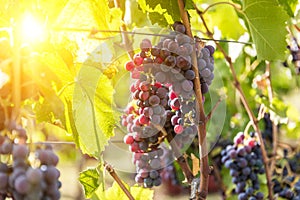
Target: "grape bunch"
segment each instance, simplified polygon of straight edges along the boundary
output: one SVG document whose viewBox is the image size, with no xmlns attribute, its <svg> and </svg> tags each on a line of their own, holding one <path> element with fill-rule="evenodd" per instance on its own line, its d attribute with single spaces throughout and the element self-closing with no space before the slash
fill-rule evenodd
<svg viewBox="0 0 300 200">
<path fill-rule="evenodd" d="M 290 168 L 292 172 L 300 175 L 300 153 L 299 151 L 295 153 L 292 157 L 288 158 L 287 158 Z"/>
<path fill-rule="evenodd" d="M 134 153 L 133 159 L 133 163 L 136 165 L 137 169 L 137 174 L 135 178 L 136 182 L 141 184 L 145 187 L 151 188 L 153 186 L 159 186 L 162 182 L 161 176 L 162 162 L 161 156 L 163 155 L 163 151 L 160 147 L 159 149 L 146 153 Z"/>
<path fill-rule="evenodd" d="M 293 200 L 300 200 L 300 180 L 297 181 L 295 176 L 287 176 L 283 177 L 280 177 L 283 179 L 280 181 L 276 178 L 275 178 L 272 180 L 273 184 L 273 188 L 274 194 L 275 194 L 284 199 Z"/>
<path fill-rule="evenodd" d="M 277 195 L 283 199 L 295 200 L 299 200 L 300 198 L 300 181 L 299 177 L 300 171 L 299 165 L 300 167 L 300 154 L 299 152 L 295 152 L 292 156 L 288 154 L 293 154 L 286 149 L 283 149 L 283 159 L 276 163 L 276 169 L 274 172 L 272 181 L 273 183 L 273 192 Z"/>
<path fill-rule="evenodd" d="M 32 154 L 30 147 L 26 144 L 27 138 L 26 130 L 22 126 L 11 123 L 7 129 L 3 129 L 0 133 L 0 153 L 1 157 L 5 157 L 8 162 L 0 161 L 0 199 L 4 199 L 8 197 L 19 200 L 40 200 L 49 199 L 53 200 L 60 199 L 60 195 L 59 188 L 61 187 L 61 183 L 59 180 L 60 173 L 56 166 L 58 163 L 59 159 L 52 149 L 50 145 L 41 146 L 36 149 L 35 154 Z M 32 157 L 35 161 L 30 162 L 28 157 Z"/>
<path fill-rule="evenodd" d="M 289 49 L 292 56 L 292 62 L 294 63 L 296 70 L 296 74 L 300 75 L 300 48 L 299 46 L 296 38 L 292 38 L 291 40 L 291 44 L 288 46 L 288 50 Z"/>
<path fill-rule="evenodd" d="M 146 187 L 151 187 L 161 184 L 161 179 L 160 170 L 163 166 L 161 156 L 162 155 L 160 145 L 166 138 L 174 138 L 174 143 L 181 149 L 193 139 L 196 135 L 198 122 L 197 115 L 196 98 L 194 94 L 194 81 L 196 76 L 192 66 L 192 57 L 194 52 L 196 52 L 202 93 L 208 93 L 208 87 L 211 83 L 213 79 L 214 61 L 213 57 L 214 49 L 212 46 L 202 46 L 199 41 L 195 41 L 185 34 L 186 29 L 182 23 L 176 22 L 173 27 L 175 31 L 171 31 L 170 34 L 165 36 L 155 45 L 148 39 L 143 39 L 140 44 L 140 52 L 134 55 L 133 61 L 128 61 L 125 65 L 125 69 L 130 72 L 133 82 L 130 87 L 130 91 L 132 94 L 132 99 L 125 110 L 124 114 L 121 118 L 121 123 L 127 129 L 127 133 L 124 138 L 124 142 L 129 145 L 129 149 L 135 155 L 133 160 L 137 170 L 136 181 L 142 184 Z"/>
<path fill-rule="evenodd" d="M 228 145 L 221 153 L 221 160 L 225 167 L 229 169 L 232 177 L 232 182 L 236 185 L 234 193 L 238 194 L 238 200 L 256 200 L 262 200 L 264 197 L 263 193 L 259 192 L 260 186 L 258 174 L 264 174 L 265 172 L 262 159 L 262 155 L 259 143 L 254 132 L 251 132 L 249 135 L 242 132 L 240 132 L 235 136 L 233 145 Z"/>
</svg>

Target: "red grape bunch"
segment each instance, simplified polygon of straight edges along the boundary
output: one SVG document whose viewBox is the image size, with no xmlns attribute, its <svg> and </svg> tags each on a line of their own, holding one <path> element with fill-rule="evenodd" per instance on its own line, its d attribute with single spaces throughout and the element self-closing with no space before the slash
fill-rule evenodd
<svg viewBox="0 0 300 200">
<path fill-rule="evenodd" d="M 134 82 L 130 85 L 130 91 L 132 94 L 132 101 L 129 103 L 121 120 L 123 126 L 127 127 L 127 133 L 124 138 L 124 142 L 129 145 L 129 150 L 135 154 L 133 160 L 137 170 L 136 181 L 147 187 L 158 186 L 161 182 L 160 171 L 164 167 L 161 160 L 162 153 L 160 145 L 166 138 L 174 138 L 176 145 L 182 149 L 190 143 L 196 135 L 198 122 L 197 115 L 196 98 L 194 94 L 194 85 L 195 73 L 192 68 L 192 58 L 194 51 L 197 55 L 199 74 L 203 93 L 208 92 L 208 87 L 211 83 L 213 78 L 214 60 L 212 56 L 215 49 L 211 46 L 201 46 L 196 42 L 185 34 L 185 28 L 182 23 L 176 22 L 173 27 L 175 31 L 171 31 L 169 35 L 162 37 L 158 44 L 153 45 L 150 39 L 143 39 L 140 44 L 140 52 L 135 55 L 132 61 L 128 61 L 125 65 L 126 70 L 129 71 Z"/>
</svg>

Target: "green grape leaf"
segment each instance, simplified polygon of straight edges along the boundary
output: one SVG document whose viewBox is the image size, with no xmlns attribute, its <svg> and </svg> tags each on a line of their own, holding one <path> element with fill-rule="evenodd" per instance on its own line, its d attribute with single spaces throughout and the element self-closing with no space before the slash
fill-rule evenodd
<svg viewBox="0 0 300 200">
<path fill-rule="evenodd" d="M 179 21 L 180 19 L 180 13 L 179 8 L 177 2 L 177 0 L 167 0 L 163 1 L 155 0 L 138 0 L 138 3 L 140 7 L 144 12 L 148 12 L 152 24 L 158 23 L 160 26 L 164 26 L 165 27 L 166 25 L 174 23 L 174 21 Z"/>
<path fill-rule="evenodd" d="M 100 174 L 98 172 L 96 168 L 91 168 L 84 171 L 80 172 L 79 176 L 79 180 L 82 185 L 84 189 L 84 191 L 86 198 L 91 198 L 94 193 L 99 187 L 99 182 L 98 182 Z"/>
<path fill-rule="evenodd" d="M 79 72 L 75 86 L 73 98 L 73 113 L 76 129 L 78 133 L 78 145 L 82 151 L 82 152 L 100 159 L 101 153 L 104 149 L 107 144 L 108 140 L 114 135 L 113 130 L 113 124 L 115 124 L 115 119 L 112 115 L 113 112 L 110 103 L 112 100 L 113 88 L 109 85 L 112 82 L 108 79 L 102 77 L 104 76 L 99 68 L 87 65 L 83 65 Z M 97 88 L 99 88 L 102 90 L 97 92 Z M 105 85 L 104 89 L 101 85 Z M 101 118 L 101 122 L 97 121 Z"/>
<path fill-rule="evenodd" d="M 296 8 L 298 1 L 299 0 L 278 0 L 279 4 L 283 6 L 283 7 L 286 11 L 289 16 L 292 17 L 294 16 L 294 12 Z"/>
<path fill-rule="evenodd" d="M 111 82 L 107 76 L 103 75 L 101 75 L 99 79 L 94 100 L 95 102 L 96 118 L 100 128 L 105 137 L 109 138 L 113 136 L 113 130 L 118 117 L 120 117 L 119 113 L 115 111 L 113 101 L 113 93 L 114 89 Z"/>
<path fill-rule="evenodd" d="M 56 22 L 55 26 L 61 28 L 65 28 L 86 29 L 90 29 L 95 28 L 103 30 L 118 30 L 121 24 L 122 20 L 122 13 L 121 9 L 115 8 L 109 8 L 109 1 L 107 0 L 96 1 L 84 0 L 72 0 L 74 1 L 69 1 L 61 13 Z M 101 33 L 106 36 L 112 35 L 112 33 Z"/>
<path fill-rule="evenodd" d="M 80 147 L 79 134 L 76 128 L 76 126 L 73 113 L 73 107 L 72 100 L 70 100 L 66 98 L 64 98 L 65 112 L 65 118 L 66 124 L 65 122 L 66 130 L 69 132 L 71 132 L 75 143 L 78 147 Z"/>
<path fill-rule="evenodd" d="M 154 191 L 150 189 L 141 187 L 139 186 L 133 186 L 130 188 L 130 192 L 135 199 L 138 200 L 152 200 L 154 197 Z"/>
<path fill-rule="evenodd" d="M 220 4 L 213 9 L 213 8 L 209 9 L 207 14 L 204 15 L 206 21 L 211 31 L 212 30 L 216 27 L 222 32 L 222 36 L 226 38 L 231 38 L 237 40 L 240 36 L 244 34 L 246 30 L 245 29 L 241 24 L 239 21 L 239 18 L 235 10 L 232 6 L 225 4 L 224 5 Z M 221 2 L 224 0 L 216 0 L 213 2 L 218 3 L 216 2 Z"/>
<path fill-rule="evenodd" d="M 276 0 L 244 0 L 243 9 L 244 14 L 250 30 L 250 32 L 257 50 L 258 59 L 263 60 L 283 60 L 285 57 L 286 44 L 285 39 L 287 32 L 285 27 L 285 23 L 288 18 L 288 16 L 282 7 L 279 6 Z"/>
<path fill-rule="evenodd" d="M 193 0 L 185 0 L 185 8 L 186 10 L 190 9 L 194 10 L 195 9 L 193 4 Z"/>
<path fill-rule="evenodd" d="M 124 200 L 128 200 L 128 197 L 120 187 L 117 182 L 113 182 L 112 186 L 105 191 L 104 191 L 100 189 L 97 190 L 92 198 L 92 200 L 109 200 L 113 199 Z M 139 186 L 135 186 L 129 187 L 127 183 L 122 182 L 129 191 L 134 198 L 136 200 L 152 200 L 154 196 L 154 191 L 150 189 L 141 187 Z"/>
</svg>

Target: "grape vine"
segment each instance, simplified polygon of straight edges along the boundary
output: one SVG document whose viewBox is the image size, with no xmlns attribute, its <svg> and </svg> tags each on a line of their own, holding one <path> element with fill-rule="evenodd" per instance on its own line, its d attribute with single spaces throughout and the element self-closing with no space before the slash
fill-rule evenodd
<svg viewBox="0 0 300 200">
<path fill-rule="evenodd" d="M 61 199 L 65 198 L 82 199 L 101 200 L 112 199 L 149 200 L 162 197 L 153 194 L 164 188 L 168 195 L 189 194 L 190 199 L 207 199 L 212 192 L 220 191 L 224 199 L 236 198 L 240 200 L 283 199 L 300 200 L 300 150 L 298 146 L 300 135 L 299 107 L 297 103 L 299 82 L 297 76 L 299 72 L 299 4 L 297 0 L 284 1 L 280 0 L 202 1 L 167 0 L 158 2 L 149 0 L 79 1 L 32 1 L 16 2 L 4 0 L 0 23 L 0 199 Z M 64 170 L 64 162 L 69 162 L 80 171 L 78 181 L 81 185 L 77 195 L 64 190 L 73 170 Z M 129 169 L 132 163 L 134 176 L 125 175 L 105 156 L 120 157 Z M 54 142 L 60 147 L 63 159 L 59 158 L 52 146 Z M 107 152 L 114 144 L 123 152 L 119 154 Z M 111 176 L 113 183 L 106 180 L 105 172 Z M 90 161 L 96 165 L 84 170 Z M 227 114 L 219 112 L 221 106 Z M 124 160 L 128 153 L 132 158 Z"/>
<path fill-rule="evenodd" d="M 173 26 L 174 32 L 170 32 L 169 36 L 162 39 L 157 45 L 153 45 L 149 39 L 143 39 L 140 44 L 141 52 L 133 56 L 133 61 L 128 61 L 125 65 L 125 69 L 131 72 L 131 78 L 136 81 L 129 87 L 132 94 L 133 101 L 129 103 L 122 118 L 122 125 L 127 127 L 128 134 L 124 138 L 124 142 L 130 145 L 130 151 L 134 153 L 134 157 L 133 161 L 137 168 L 136 182 L 141 183 L 146 187 L 157 186 L 161 184 L 160 169 L 163 167 L 161 158 L 163 152 L 159 145 L 167 138 L 169 142 L 173 143 L 180 148 L 184 148 L 184 145 L 191 143 L 192 139 L 196 136 L 198 119 L 197 112 L 197 108 L 195 104 L 194 86 L 192 81 L 195 79 L 195 73 L 192 69 L 191 56 L 195 49 L 198 61 L 198 66 L 202 93 L 207 93 L 214 76 L 213 72 L 214 68 L 214 60 L 212 56 L 215 49 L 211 46 L 201 46 L 197 40 L 193 41 L 189 37 L 185 35 L 186 29 L 184 25 L 179 22 L 175 22 Z"/>
</svg>

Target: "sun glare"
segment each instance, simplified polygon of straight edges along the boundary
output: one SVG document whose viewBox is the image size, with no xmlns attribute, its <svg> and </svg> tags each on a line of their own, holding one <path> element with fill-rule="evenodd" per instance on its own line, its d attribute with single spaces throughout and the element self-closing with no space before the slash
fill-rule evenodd
<svg viewBox="0 0 300 200">
<path fill-rule="evenodd" d="M 30 14 L 26 14 L 22 22 L 22 27 L 21 36 L 25 43 L 26 42 L 39 42 L 44 40 L 45 38 L 45 30 L 43 24 L 31 15 Z"/>
</svg>

